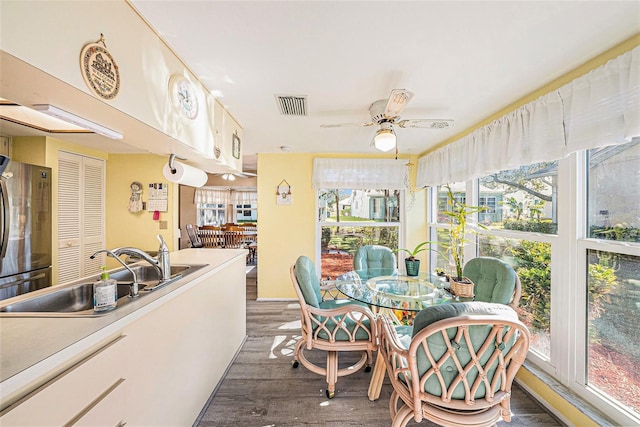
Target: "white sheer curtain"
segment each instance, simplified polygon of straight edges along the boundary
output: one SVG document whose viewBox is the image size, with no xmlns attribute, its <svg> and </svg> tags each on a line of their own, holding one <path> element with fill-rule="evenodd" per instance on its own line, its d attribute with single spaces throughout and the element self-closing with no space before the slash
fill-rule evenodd
<svg viewBox="0 0 640 427">
<path fill-rule="evenodd" d="M 341 158 L 314 158 L 312 184 L 315 189 L 325 188 L 336 189 L 405 189 L 407 185 L 407 160 L 381 159 Z"/>
<path fill-rule="evenodd" d="M 249 190 L 245 191 L 236 189 L 233 192 L 233 198 L 236 204 L 248 204 L 257 203 L 257 192 L 254 190 L 249 191 Z"/>
<path fill-rule="evenodd" d="M 419 159 L 416 187 L 423 187 L 458 181 L 463 181 L 498 171 L 538 162 L 557 160 L 575 151 L 627 142 L 636 136 L 640 136 L 640 46 L 615 59 L 566 85 L 523 106 L 458 140 Z"/>
<path fill-rule="evenodd" d="M 221 204 L 225 205 L 231 202 L 230 194 L 229 190 L 214 189 L 206 188 L 196 188 L 194 198 L 194 204 Z"/>
</svg>

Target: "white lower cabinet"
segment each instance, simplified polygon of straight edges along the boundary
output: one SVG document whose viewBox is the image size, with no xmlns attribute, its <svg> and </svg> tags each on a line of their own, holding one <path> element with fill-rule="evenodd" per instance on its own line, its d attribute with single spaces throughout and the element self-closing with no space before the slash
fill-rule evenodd
<svg viewBox="0 0 640 427">
<path fill-rule="evenodd" d="M 127 389 L 135 395 L 126 426 L 187 426 L 192 425 L 239 349 L 246 334 L 246 283 L 245 262 L 243 258 L 215 274 L 207 280 L 146 315 L 125 329 L 127 335 L 135 345 L 137 357 L 130 362 L 135 373 L 130 379 Z"/>
<path fill-rule="evenodd" d="M 26 394 L 23 398 L 0 413 L 0 426 L 85 426 L 89 427 L 114 426 L 183 426 L 192 425 L 239 349 L 246 335 L 246 300 L 245 263 L 243 255 L 224 268 L 212 274 L 135 320 L 125 323 L 118 333 L 95 348 L 91 354 L 85 356 L 49 381 Z"/>
<path fill-rule="evenodd" d="M 123 363 L 127 355 L 127 338 L 121 335 L 101 345 L 88 355 L 27 395 L 4 411 L 0 419 L 0 423 L 3 427 L 16 426 L 24 427 L 31 426 L 70 426 L 75 425 L 96 426 L 114 426 L 126 418 L 125 393 Z M 97 423 L 95 417 L 87 418 L 92 413 L 110 414 L 108 418 L 103 418 Z"/>
</svg>

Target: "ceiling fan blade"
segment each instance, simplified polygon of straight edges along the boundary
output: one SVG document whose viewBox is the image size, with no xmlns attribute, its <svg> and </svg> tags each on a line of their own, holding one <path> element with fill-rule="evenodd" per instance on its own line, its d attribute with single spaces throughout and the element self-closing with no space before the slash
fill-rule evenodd
<svg viewBox="0 0 640 427">
<path fill-rule="evenodd" d="M 366 122 L 362 123 L 353 123 L 333 124 L 321 124 L 320 127 L 325 128 L 346 127 L 352 127 L 356 126 L 357 127 L 364 127 L 376 125 L 376 123 L 370 122 Z"/>
<path fill-rule="evenodd" d="M 241 173 L 235 173 L 236 176 L 240 178 L 244 178 L 255 177 L 258 175 L 255 173 L 247 172 L 243 172 Z"/>
<path fill-rule="evenodd" d="M 407 119 L 394 123 L 398 126 L 402 128 L 415 128 L 438 129 L 442 129 L 447 128 L 453 126 L 453 120 L 447 119 Z"/>
<path fill-rule="evenodd" d="M 384 114 L 389 118 L 393 118 L 399 116 L 400 114 L 411 99 L 413 98 L 414 94 L 406 89 L 393 89 L 387 103 Z"/>
</svg>

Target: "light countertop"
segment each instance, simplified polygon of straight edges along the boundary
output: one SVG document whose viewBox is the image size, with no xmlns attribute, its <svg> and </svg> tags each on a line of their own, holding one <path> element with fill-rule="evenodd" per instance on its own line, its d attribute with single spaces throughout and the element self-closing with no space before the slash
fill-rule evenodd
<svg viewBox="0 0 640 427">
<path fill-rule="evenodd" d="M 178 280 L 139 298 L 120 308 L 98 317 L 32 317 L 0 316 L 0 399 L 16 390 L 16 384 L 24 384 L 26 377 L 37 376 L 71 355 L 80 353 L 84 347 L 91 346 L 154 309 L 188 290 L 203 280 L 241 257 L 244 261 L 247 251 L 243 249 L 184 249 L 170 254 L 171 264 L 206 264 L 208 265 Z M 28 374 L 24 371 L 33 371 Z"/>
</svg>

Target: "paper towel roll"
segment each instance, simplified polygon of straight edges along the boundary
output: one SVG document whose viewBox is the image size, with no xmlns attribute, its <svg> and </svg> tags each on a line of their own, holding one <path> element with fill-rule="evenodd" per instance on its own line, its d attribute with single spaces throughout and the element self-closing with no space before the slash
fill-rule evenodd
<svg viewBox="0 0 640 427">
<path fill-rule="evenodd" d="M 163 171 L 164 177 L 171 182 L 183 185 L 195 187 L 201 187 L 206 184 L 208 178 L 207 173 L 200 169 L 193 167 L 192 166 L 174 161 L 173 165 L 175 172 L 172 171 L 168 163 L 164 165 Z"/>
</svg>

